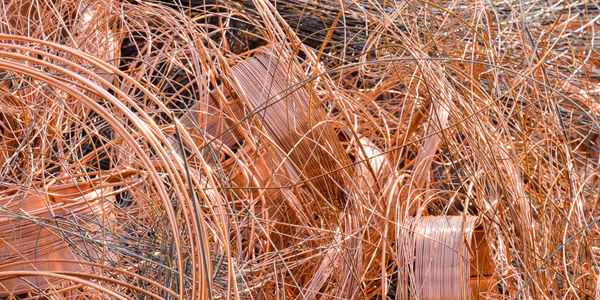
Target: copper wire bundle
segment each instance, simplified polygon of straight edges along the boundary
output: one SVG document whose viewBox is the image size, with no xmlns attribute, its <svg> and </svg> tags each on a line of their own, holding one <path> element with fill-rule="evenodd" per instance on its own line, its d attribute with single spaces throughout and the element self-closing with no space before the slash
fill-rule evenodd
<svg viewBox="0 0 600 300">
<path fill-rule="evenodd" d="M 108 225 L 114 207 L 110 199 L 104 197 L 110 194 L 112 188 L 94 189 L 85 183 L 50 187 L 48 193 L 31 191 L 0 198 L 3 211 L 0 217 L 0 242 L 3 249 L 1 272 L 5 274 L 14 271 L 28 271 L 33 275 L 36 271 L 61 273 L 68 272 L 91 272 L 91 266 L 60 262 L 58 261 L 98 260 L 102 255 L 101 249 L 92 241 L 104 239 L 103 228 Z M 62 279 L 54 277 L 21 276 L 17 278 L 3 277 L 0 295 L 17 294 L 31 290 L 34 286 L 43 290 L 53 286 Z"/>
<path fill-rule="evenodd" d="M 413 232 L 407 234 L 407 248 L 398 248 L 402 259 L 409 259 L 408 266 L 414 258 L 414 269 L 410 270 L 408 276 L 410 283 L 410 295 L 420 299 L 464 299 L 470 296 L 469 266 L 470 262 L 469 246 L 466 242 L 471 240 L 476 218 L 446 217 L 426 217 L 421 219 L 411 220 L 409 227 Z M 406 291 L 402 291 L 408 298 L 408 289 L 405 285 Z M 426 253 L 436 253 L 436 255 L 423 255 Z"/>
</svg>

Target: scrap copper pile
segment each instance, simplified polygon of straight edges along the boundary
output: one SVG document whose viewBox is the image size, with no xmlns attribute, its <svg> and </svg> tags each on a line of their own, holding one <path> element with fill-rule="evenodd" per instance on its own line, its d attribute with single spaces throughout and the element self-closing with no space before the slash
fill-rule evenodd
<svg viewBox="0 0 600 300">
<path fill-rule="evenodd" d="M 600 130 L 599 8 L 592 1 L 535 3 L 468 1 L 209 1 L 3 0 L 0 16 L 0 298 L 5 299 L 335 299 L 441 299 L 600 298 L 598 173 Z"/>
</svg>

